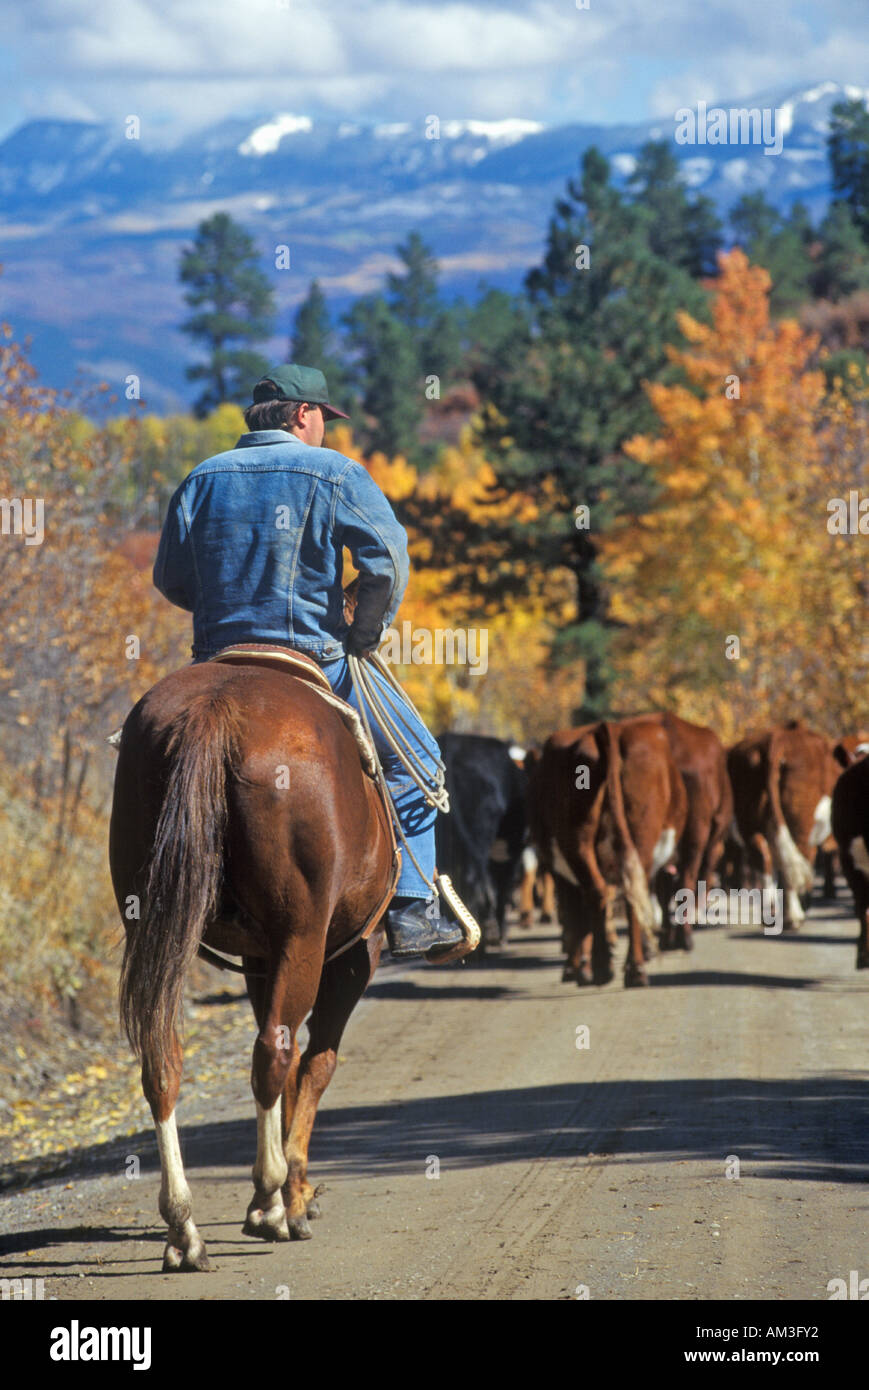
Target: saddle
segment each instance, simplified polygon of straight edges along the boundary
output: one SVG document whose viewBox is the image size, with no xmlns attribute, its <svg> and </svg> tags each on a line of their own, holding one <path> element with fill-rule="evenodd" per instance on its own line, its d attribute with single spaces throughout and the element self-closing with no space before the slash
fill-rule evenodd
<svg viewBox="0 0 869 1390">
<path fill-rule="evenodd" d="M 376 775 L 376 763 L 373 749 L 358 712 L 333 692 L 327 678 L 315 660 L 297 651 L 276 645 L 261 643 L 232 644 L 208 660 L 221 664 L 242 665 L 256 664 L 281 671 L 306 682 L 329 704 L 336 710 L 355 739 L 364 771 L 374 779 Z"/>
</svg>

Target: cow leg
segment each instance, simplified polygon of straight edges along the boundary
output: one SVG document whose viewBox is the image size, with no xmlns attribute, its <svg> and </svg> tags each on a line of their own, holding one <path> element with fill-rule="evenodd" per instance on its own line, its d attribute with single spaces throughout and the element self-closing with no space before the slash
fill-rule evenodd
<svg viewBox="0 0 869 1390">
<path fill-rule="evenodd" d="M 542 879 L 541 923 L 546 924 L 557 922 L 557 913 L 555 888 L 553 875 L 547 871 L 543 871 Z"/>
<path fill-rule="evenodd" d="M 863 837 L 855 837 L 847 847 L 843 847 L 841 853 L 841 864 L 844 875 L 854 898 L 855 911 L 858 919 L 857 957 L 856 966 L 858 970 L 869 968 L 869 852 Z"/>
<path fill-rule="evenodd" d="M 646 945 L 647 933 L 639 915 L 630 901 L 626 899 L 626 908 L 628 920 L 628 952 L 625 964 L 624 983 L 627 988 L 647 986 L 649 982 L 645 966 L 646 960 Z"/>
<path fill-rule="evenodd" d="M 527 847 L 522 851 L 521 860 L 521 876 L 519 890 L 520 927 L 526 930 L 532 928 L 534 916 L 534 887 L 538 869 L 538 859 L 535 851 L 531 847 Z"/>
<path fill-rule="evenodd" d="M 499 862 L 490 860 L 489 869 L 494 884 L 495 896 L 495 918 L 498 930 L 498 944 L 503 945 L 507 942 L 508 930 L 506 920 L 512 891 L 515 868 L 515 861 Z"/>
<path fill-rule="evenodd" d="M 822 896 L 825 901 L 834 901 L 836 897 L 835 875 L 836 857 L 836 850 L 822 846 L 817 850 L 816 861 L 816 866 L 823 879 Z"/>
<path fill-rule="evenodd" d="M 775 886 L 772 855 L 766 839 L 762 834 L 756 833 L 750 837 L 747 856 L 749 868 L 761 877 L 763 892 L 771 892 Z"/>
<path fill-rule="evenodd" d="M 559 914 L 563 927 L 563 938 L 566 957 L 562 975 L 562 982 L 574 982 L 580 986 L 594 983 L 593 960 L 594 931 L 589 918 L 586 898 L 581 889 L 558 876 L 555 880 Z"/>
<path fill-rule="evenodd" d="M 655 900 L 660 921 L 659 950 L 663 952 L 682 948 L 684 943 L 679 934 L 684 929 L 673 922 L 670 906 L 676 887 L 675 866 L 667 866 L 657 872 L 654 884 Z M 692 949 L 693 941 L 683 949 Z M 646 959 L 650 958 L 647 952 Z"/>
<path fill-rule="evenodd" d="M 600 985 L 611 982 L 614 977 L 613 960 L 617 937 L 613 919 L 615 893 L 611 886 L 607 885 L 603 901 L 598 897 L 592 896 L 590 907 L 593 923 L 592 960 L 593 983 Z"/>
<path fill-rule="evenodd" d="M 290 1231 L 293 1239 L 309 1239 L 312 1233 L 308 1222 L 321 1214 L 316 1198 L 320 1190 L 313 1187 L 307 1177 L 309 1144 L 319 1102 L 335 1071 L 339 1046 L 347 1021 L 377 968 L 384 935 L 378 931 L 366 941 L 360 942 L 324 968 L 309 1025 L 309 1044 L 301 1060 L 293 1112 L 285 1121 L 284 1153 L 287 1165 L 287 1175 L 282 1194 Z"/>
</svg>

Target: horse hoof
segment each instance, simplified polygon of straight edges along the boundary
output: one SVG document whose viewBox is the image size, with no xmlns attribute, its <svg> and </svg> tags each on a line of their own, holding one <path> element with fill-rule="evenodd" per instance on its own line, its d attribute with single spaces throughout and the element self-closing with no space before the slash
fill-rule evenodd
<svg viewBox="0 0 869 1390">
<path fill-rule="evenodd" d="M 316 1199 L 312 1199 L 307 1206 L 306 1211 L 306 1215 L 309 1220 L 320 1219 L 322 1215 L 322 1211 L 319 1203 Z"/>
<path fill-rule="evenodd" d="M 248 1212 L 242 1231 L 245 1235 L 270 1242 L 284 1242 L 290 1239 L 285 1212 L 282 1208 L 279 1216 L 267 1216 L 258 1208 Z"/>
<path fill-rule="evenodd" d="M 313 1233 L 308 1222 L 307 1215 L 303 1214 L 302 1216 L 288 1218 L 288 1224 L 291 1240 L 306 1240 L 312 1238 Z"/>
<path fill-rule="evenodd" d="M 576 979 L 576 973 L 572 966 L 565 965 L 562 972 L 561 981 L 565 983 L 572 982 Z"/>
<path fill-rule="evenodd" d="M 593 984 L 593 974 L 590 961 L 586 958 L 583 958 L 575 971 L 574 977 L 576 985 L 580 987 Z"/>
<path fill-rule="evenodd" d="M 860 970 L 869 968 L 869 951 L 863 950 L 858 951 L 857 958 L 856 968 Z"/>
<path fill-rule="evenodd" d="M 679 933 L 678 944 L 681 949 L 686 952 L 691 952 L 694 948 L 694 942 L 692 934 L 682 931 Z"/>
<path fill-rule="evenodd" d="M 649 980 L 646 972 L 642 967 L 636 966 L 631 966 L 626 969 L 625 974 L 624 983 L 626 988 L 645 987 L 649 985 Z"/>
<path fill-rule="evenodd" d="M 614 978 L 614 972 L 611 966 L 603 966 L 601 967 L 596 967 L 593 973 L 593 983 L 600 986 L 610 984 Z"/>
<path fill-rule="evenodd" d="M 181 1272 L 210 1272 L 211 1266 L 204 1245 L 191 1251 L 184 1251 L 178 1247 L 169 1243 L 164 1250 L 162 1273 Z"/>
</svg>

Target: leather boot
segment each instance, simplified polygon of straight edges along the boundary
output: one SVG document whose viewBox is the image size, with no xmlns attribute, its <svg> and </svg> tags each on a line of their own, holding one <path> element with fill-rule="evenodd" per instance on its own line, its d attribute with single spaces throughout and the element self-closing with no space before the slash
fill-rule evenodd
<svg viewBox="0 0 869 1390">
<path fill-rule="evenodd" d="M 460 944 L 465 936 L 459 924 L 449 922 L 437 913 L 431 917 L 426 910 L 430 905 L 422 898 L 395 897 L 386 915 L 386 930 L 390 951 L 394 958 L 406 958 L 425 954 L 434 947 L 448 949 Z"/>
</svg>

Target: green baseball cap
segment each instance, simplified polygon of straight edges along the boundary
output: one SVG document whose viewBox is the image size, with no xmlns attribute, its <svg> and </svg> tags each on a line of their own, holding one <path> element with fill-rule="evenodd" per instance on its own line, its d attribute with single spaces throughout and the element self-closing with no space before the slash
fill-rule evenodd
<svg viewBox="0 0 869 1390">
<path fill-rule="evenodd" d="M 273 367 L 253 386 L 253 400 L 254 404 L 274 399 L 296 402 L 302 401 L 321 406 L 325 417 L 349 419 L 348 415 L 329 404 L 327 383 L 324 374 L 318 369 L 293 363 L 285 363 Z"/>
</svg>

